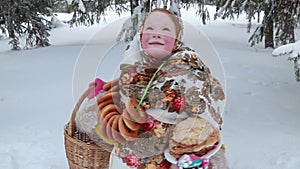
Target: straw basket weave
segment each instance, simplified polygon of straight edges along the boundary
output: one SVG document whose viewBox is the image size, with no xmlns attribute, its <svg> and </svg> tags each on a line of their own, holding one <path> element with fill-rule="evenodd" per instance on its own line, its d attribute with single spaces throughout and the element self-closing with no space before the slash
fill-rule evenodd
<svg viewBox="0 0 300 169">
<path fill-rule="evenodd" d="M 97 145 L 90 139 L 86 133 L 79 132 L 76 128 L 75 121 L 76 114 L 85 98 L 87 97 L 89 93 L 94 87 L 94 86 L 86 90 L 79 99 L 75 106 L 69 123 L 65 126 L 64 133 L 65 146 L 66 156 L 68 160 L 69 168 L 72 169 L 105 169 L 109 168 L 109 164 L 110 152 L 107 150 L 111 150 L 113 148 L 109 145 L 105 146 L 101 146 Z"/>
</svg>

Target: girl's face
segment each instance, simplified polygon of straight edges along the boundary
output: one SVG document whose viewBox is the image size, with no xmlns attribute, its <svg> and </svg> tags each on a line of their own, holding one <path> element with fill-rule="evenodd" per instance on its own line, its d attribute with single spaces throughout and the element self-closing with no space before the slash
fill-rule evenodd
<svg viewBox="0 0 300 169">
<path fill-rule="evenodd" d="M 172 53 L 174 45 L 176 38 L 176 27 L 169 15 L 162 12 L 154 12 L 149 15 L 145 21 L 142 36 L 141 44 L 144 51 L 151 56 L 155 57 L 156 58 L 162 59 L 168 56 Z"/>
</svg>

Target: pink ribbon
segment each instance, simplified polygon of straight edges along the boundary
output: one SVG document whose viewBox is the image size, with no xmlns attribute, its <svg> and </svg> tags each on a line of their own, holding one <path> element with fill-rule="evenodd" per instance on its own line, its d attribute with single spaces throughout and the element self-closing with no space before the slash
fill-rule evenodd
<svg viewBox="0 0 300 169">
<path fill-rule="evenodd" d="M 103 87 L 105 83 L 104 81 L 98 78 L 96 78 L 95 81 L 90 83 L 89 86 L 93 86 L 94 84 L 95 88 L 92 90 L 91 90 L 88 96 L 89 99 L 91 99 L 95 97 L 99 94 L 102 89 L 103 91 Z"/>
</svg>

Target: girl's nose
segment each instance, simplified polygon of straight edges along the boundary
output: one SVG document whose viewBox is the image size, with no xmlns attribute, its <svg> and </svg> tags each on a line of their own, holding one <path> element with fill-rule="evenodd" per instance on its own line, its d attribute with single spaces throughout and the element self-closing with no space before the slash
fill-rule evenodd
<svg viewBox="0 0 300 169">
<path fill-rule="evenodd" d="M 156 33 L 154 33 L 153 36 L 153 38 L 161 38 L 161 35 Z"/>
</svg>

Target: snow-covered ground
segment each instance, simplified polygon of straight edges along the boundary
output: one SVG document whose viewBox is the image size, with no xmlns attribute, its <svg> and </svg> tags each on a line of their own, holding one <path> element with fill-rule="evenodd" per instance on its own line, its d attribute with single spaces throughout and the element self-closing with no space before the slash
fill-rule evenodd
<svg viewBox="0 0 300 169">
<path fill-rule="evenodd" d="M 64 126 L 69 120 L 73 105 L 79 94 L 75 92 L 87 87 L 89 81 L 98 75 L 105 78 L 109 78 L 109 74 L 101 71 L 96 74 L 94 68 L 107 70 L 111 66 L 92 62 L 114 45 L 114 38 L 124 20 L 109 24 L 118 19 L 116 15 L 109 15 L 106 23 L 98 24 L 88 28 L 84 27 L 69 28 L 64 26 L 51 30 L 51 40 L 52 46 L 48 47 L 21 51 L 10 51 L 6 40 L 0 40 L 0 133 L 0 169 L 68 169 L 64 149 L 63 130 Z M 244 20 L 231 21 L 215 20 L 203 26 L 195 16 L 193 11 L 182 11 L 183 20 L 193 25 L 202 31 L 211 41 L 219 55 L 224 68 L 226 84 L 227 101 L 224 115 L 225 121 L 223 131 L 223 139 L 226 145 L 226 153 L 231 169 L 298 169 L 300 165 L 300 134 L 299 130 L 300 124 L 299 104 L 300 100 L 300 87 L 294 78 L 292 62 L 287 61 L 287 57 L 271 57 L 272 49 L 265 49 L 260 45 L 250 48 L 246 41 L 250 35 L 246 33 L 246 25 Z M 93 56 L 89 56 L 89 51 L 99 51 L 99 56 L 93 52 Z M 106 57 L 110 63 L 114 63 L 115 58 Z M 84 44 L 89 41 L 89 45 Z"/>
</svg>

